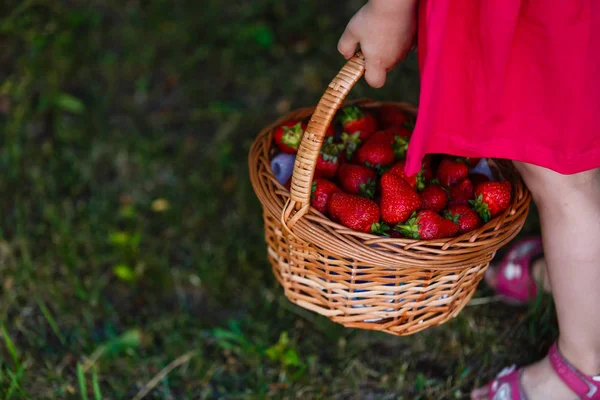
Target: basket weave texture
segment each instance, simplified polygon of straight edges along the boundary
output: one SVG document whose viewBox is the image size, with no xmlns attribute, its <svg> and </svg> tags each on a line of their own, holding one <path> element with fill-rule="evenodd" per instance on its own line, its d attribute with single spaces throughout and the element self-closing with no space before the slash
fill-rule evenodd
<svg viewBox="0 0 600 400">
<path fill-rule="evenodd" d="M 529 210 L 531 196 L 511 162 L 504 160 L 490 160 L 500 174 L 512 184 L 512 203 L 507 210 L 478 229 L 455 238 L 435 240 L 396 239 L 354 231 L 332 221 L 310 206 L 311 187 L 317 158 L 327 129 L 340 107 L 350 104 L 359 104 L 364 108 L 376 108 L 386 105 L 394 105 L 416 116 L 416 107 L 406 103 L 372 101 L 367 99 L 345 102 L 345 98 L 364 72 L 364 57 L 358 52 L 334 78 L 317 106 L 292 111 L 264 129 L 256 138 L 249 153 L 249 166 L 251 182 L 262 207 L 268 258 L 274 274 L 290 301 L 347 327 L 381 331 L 398 336 L 409 335 L 443 323 L 456 316 L 470 300 L 497 250 L 512 240 L 522 228 Z M 287 120 L 310 118 L 297 154 L 290 191 L 277 181 L 270 167 L 270 160 L 273 155 L 272 136 L 275 128 Z"/>
</svg>

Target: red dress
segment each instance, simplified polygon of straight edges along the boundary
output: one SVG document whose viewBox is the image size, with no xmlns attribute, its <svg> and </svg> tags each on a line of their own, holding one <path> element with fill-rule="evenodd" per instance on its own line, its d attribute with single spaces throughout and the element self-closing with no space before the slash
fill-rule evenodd
<svg viewBox="0 0 600 400">
<path fill-rule="evenodd" d="M 570 174 L 600 167 L 600 0 L 420 0 L 418 46 L 421 92 L 417 122 L 407 155 L 407 174 L 418 172 L 423 155 L 430 153 L 445 153 L 460 156 L 504 158 L 539 165 L 564 174 Z"/>
</svg>

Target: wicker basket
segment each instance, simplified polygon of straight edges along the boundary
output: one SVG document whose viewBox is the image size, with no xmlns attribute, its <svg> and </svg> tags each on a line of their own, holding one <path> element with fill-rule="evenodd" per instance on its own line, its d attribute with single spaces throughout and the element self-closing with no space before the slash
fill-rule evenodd
<svg viewBox="0 0 600 400">
<path fill-rule="evenodd" d="M 250 177 L 256 194 L 262 205 L 268 255 L 274 274 L 283 287 L 287 298 L 295 304 L 325 316 L 347 327 L 381 331 L 395 335 L 410 335 L 432 326 L 439 325 L 456 316 L 471 298 L 487 267 L 498 249 L 513 239 L 521 229 L 529 211 L 531 196 L 511 163 L 504 160 L 492 160 L 504 178 L 511 181 L 513 189 L 512 204 L 506 211 L 479 229 L 451 239 L 425 241 L 389 238 L 357 232 L 335 223 L 310 206 L 311 185 L 316 162 L 326 130 L 342 105 L 357 103 L 366 108 L 376 108 L 386 104 L 393 104 L 414 115 L 417 109 L 407 103 L 384 103 L 366 100 L 344 103 L 346 96 L 364 72 L 364 57 L 359 53 L 348 61 L 329 86 L 316 107 L 300 109 L 289 113 L 263 130 L 255 140 L 249 154 Z M 273 129 L 291 118 L 302 119 L 311 117 L 297 153 L 290 192 L 276 180 L 270 166 Z"/>
</svg>

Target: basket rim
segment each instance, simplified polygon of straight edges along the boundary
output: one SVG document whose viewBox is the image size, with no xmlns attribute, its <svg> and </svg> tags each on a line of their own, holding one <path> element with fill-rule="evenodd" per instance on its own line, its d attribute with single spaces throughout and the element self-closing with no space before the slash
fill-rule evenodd
<svg viewBox="0 0 600 400">
<path fill-rule="evenodd" d="M 402 245 L 406 249 L 414 248 L 420 245 L 439 247 L 444 249 L 457 244 L 476 243 L 483 232 L 496 230 L 507 224 L 499 223 L 515 213 L 518 205 L 528 208 L 531 201 L 531 195 L 519 174 L 514 173 L 516 179 L 508 179 L 511 183 L 512 194 L 511 199 L 511 204 L 508 209 L 483 224 L 480 228 L 451 238 L 435 239 L 428 239 L 392 238 L 374 234 L 355 231 L 332 220 L 310 205 L 308 213 L 302 218 L 313 223 L 321 223 L 334 229 L 340 234 L 360 239 L 365 245 L 378 244 Z M 303 112 L 308 113 L 314 111 L 316 106 L 299 108 L 291 110 L 263 129 L 255 139 L 250 150 L 249 164 L 251 175 L 258 167 L 252 163 L 252 155 L 256 153 L 262 141 L 268 142 L 272 140 L 273 130 L 279 125 L 293 116 Z M 417 116 L 418 110 L 416 106 L 406 101 L 384 101 L 365 98 L 344 101 L 343 106 L 354 105 L 360 105 L 366 108 L 376 108 L 386 105 L 393 105 Z M 289 202 L 290 191 L 277 181 L 271 169 L 267 168 L 268 176 L 279 189 L 287 194 L 286 196 Z M 263 189 L 253 183 L 256 192 Z M 500 159 L 486 158 L 494 163 Z M 518 187 L 520 196 L 514 196 Z M 309 114 L 304 118 L 311 118 Z"/>
</svg>

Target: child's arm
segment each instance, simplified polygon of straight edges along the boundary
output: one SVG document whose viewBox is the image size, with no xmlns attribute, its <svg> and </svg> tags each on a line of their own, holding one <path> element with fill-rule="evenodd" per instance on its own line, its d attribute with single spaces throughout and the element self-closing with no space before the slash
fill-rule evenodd
<svg viewBox="0 0 600 400">
<path fill-rule="evenodd" d="M 368 84 L 376 88 L 382 87 L 385 83 L 387 71 L 391 70 L 397 63 L 405 58 L 413 44 L 416 31 L 416 14 L 417 0 L 371 0 L 358 11 L 350 21 L 338 44 L 338 51 L 348 59 L 353 56 L 359 43 L 365 57 L 366 65 L 365 78 Z"/>
</svg>

